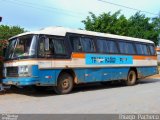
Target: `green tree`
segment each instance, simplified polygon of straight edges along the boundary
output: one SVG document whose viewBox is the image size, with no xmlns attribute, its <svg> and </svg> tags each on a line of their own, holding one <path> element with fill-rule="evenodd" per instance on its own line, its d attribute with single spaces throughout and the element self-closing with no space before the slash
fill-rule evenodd
<svg viewBox="0 0 160 120">
<path fill-rule="evenodd" d="M 160 41 L 160 13 L 159 11 L 159 15 L 157 16 L 158 17 L 152 18 L 152 20 L 154 27 L 155 32 L 158 34 L 158 39 L 159 41 L 156 42 L 159 42 Z M 159 43 L 159 44 L 160 44 L 160 43 Z"/>
<path fill-rule="evenodd" d="M 86 19 L 82 21 L 84 23 L 86 31 L 87 30 L 99 32 L 115 34 L 120 35 L 134 37 L 140 38 L 147 39 L 154 41 L 157 46 L 158 41 L 158 37 L 159 25 L 159 17 L 156 17 L 153 21 L 152 19 L 147 17 L 139 12 L 136 13 L 129 18 L 128 19 L 119 11 L 116 12 L 112 14 L 110 12 L 101 14 L 98 16 L 97 16 L 93 13 L 89 13 L 89 15 Z"/>
<path fill-rule="evenodd" d="M 151 21 L 151 18 L 147 17 L 144 16 L 146 15 L 139 13 L 141 12 L 137 12 L 135 15 L 131 16 L 128 20 L 129 25 L 128 30 L 128 34 L 127 34 L 128 36 L 140 38 L 147 39 L 154 41 L 155 44 L 159 43 L 158 42 L 158 38 L 157 40 L 158 35 L 156 31 L 155 30 L 156 25 Z"/>
<path fill-rule="evenodd" d="M 98 16 L 97 17 L 94 13 L 90 12 L 90 14 L 89 12 L 90 16 L 87 16 L 86 20 L 81 21 L 85 24 L 85 29 L 87 30 L 99 32 L 109 33 L 116 34 L 124 34 L 124 30 L 125 30 L 123 26 L 127 26 L 127 20 L 124 15 L 120 15 L 120 11 L 118 11 L 113 14 L 109 13 L 111 12 L 101 14 Z"/>
<path fill-rule="evenodd" d="M 8 39 L 11 37 L 21 33 L 25 32 L 24 28 L 22 28 L 18 26 L 14 26 L 0 25 L 0 79 L 2 76 L 2 67 L 3 63 L 1 57 L 3 53 L 3 49 L 8 43 Z"/>
<path fill-rule="evenodd" d="M 11 37 L 21 33 L 25 32 L 24 28 L 22 28 L 18 26 L 14 26 L 0 25 L 0 57 L 2 54 L 2 50 L 7 44 L 7 40 Z"/>
</svg>

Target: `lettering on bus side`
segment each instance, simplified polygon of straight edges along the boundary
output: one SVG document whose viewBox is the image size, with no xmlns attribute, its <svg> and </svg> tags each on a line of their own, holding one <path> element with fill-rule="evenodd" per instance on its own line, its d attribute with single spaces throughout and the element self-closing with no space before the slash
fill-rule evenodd
<svg viewBox="0 0 160 120">
<path fill-rule="evenodd" d="M 103 64 L 101 65 L 108 64 L 133 64 L 133 57 L 131 56 L 125 56 L 111 55 L 105 55 L 91 54 L 86 54 L 86 59 L 85 57 L 86 61 L 86 64 L 89 65 L 100 65 Z"/>
</svg>

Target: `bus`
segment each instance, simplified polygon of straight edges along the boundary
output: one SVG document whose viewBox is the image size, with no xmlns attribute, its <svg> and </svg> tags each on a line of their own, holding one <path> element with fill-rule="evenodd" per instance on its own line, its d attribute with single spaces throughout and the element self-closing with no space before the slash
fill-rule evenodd
<svg viewBox="0 0 160 120">
<path fill-rule="evenodd" d="M 36 31 L 19 34 L 9 39 L 9 44 L 5 52 L 5 58 L 3 74 L 4 73 L 3 85 L 28 86 L 35 86 L 36 88 L 49 87 L 53 87 L 55 92 L 58 94 L 65 94 L 70 93 L 73 87 L 77 84 L 97 82 L 101 82 L 104 83 L 110 81 L 117 81 L 115 80 L 123 81 L 126 85 L 130 86 L 135 85 L 138 79 L 157 74 L 158 73 L 157 66 L 157 58 L 155 50 L 155 46 L 152 41 L 143 39 L 135 38 L 103 33 L 89 31 L 83 30 L 78 30 L 60 27 L 49 27 Z"/>
</svg>

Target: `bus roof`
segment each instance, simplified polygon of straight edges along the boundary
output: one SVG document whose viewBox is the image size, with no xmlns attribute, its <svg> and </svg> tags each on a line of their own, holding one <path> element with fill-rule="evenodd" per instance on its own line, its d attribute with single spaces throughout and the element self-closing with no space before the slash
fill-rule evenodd
<svg viewBox="0 0 160 120">
<path fill-rule="evenodd" d="M 96 32 L 84 30 L 73 29 L 61 27 L 48 27 L 43 29 L 42 29 L 38 31 L 27 32 L 25 33 L 19 34 L 10 38 L 9 40 L 14 38 L 17 37 L 18 37 L 29 34 L 41 34 L 52 35 L 61 36 L 65 36 L 67 32 L 68 33 L 73 33 L 85 35 L 97 36 L 101 37 L 105 37 L 119 39 L 127 40 L 132 41 L 136 41 L 150 43 L 154 43 L 154 42 L 149 40 L 137 38 L 123 36 L 111 34 L 105 33 Z"/>
</svg>

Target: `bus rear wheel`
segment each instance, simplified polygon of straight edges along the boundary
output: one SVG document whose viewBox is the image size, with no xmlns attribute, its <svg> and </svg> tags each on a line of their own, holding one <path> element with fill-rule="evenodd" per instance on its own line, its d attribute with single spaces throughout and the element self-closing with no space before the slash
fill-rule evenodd
<svg viewBox="0 0 160 120">
<path fill-rule="evenodd" d="M 127 79 L 125 82 L 126 85 L 129 86 L 135 85 L 136 81 L 136 77 L 137 79 L 136 74 L 134 70 L 130 70 L 128 74 Z"/>
<path fill-rule="evenodd" d="M 70 93 L 73 87 L 73 79 L 71 75 L 67 73 L 61 73 L 58 79 L 57 86 L 54 87 L 54 91 L 58 94 L 66 94 Z"/>
</svg>

